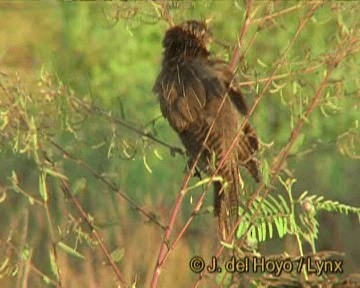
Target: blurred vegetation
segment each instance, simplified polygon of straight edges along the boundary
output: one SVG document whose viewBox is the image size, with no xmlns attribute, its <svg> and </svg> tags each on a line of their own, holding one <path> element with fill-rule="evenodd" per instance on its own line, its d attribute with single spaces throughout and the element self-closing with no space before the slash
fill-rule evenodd
<svg viewBox="0 0 360 288">
<path fill-rule="evenodd" d="M 98 3 L 98 2 L 33 2 L 0 3 L 0 180 L 0 287 L 38 287 L 63 285 L 61 287 L 115 287 L 117 282 L 91 229 L 96 229 L 127 282 L 135 287 L 149 287 L 164 232 L 184 175 L 187 158 L 176 150 L 182 145 L 161 114 L 156 97 L 152 94 L 152 86 L 160 69 L 163 35 L 172 20 L 175 24 L 188 19 L 210 20 L 214 39 L 211 50 L 214 55 L 225 60 L 231 60 L 245 18 L 246 6 L 242 1 L 221 1 L 171 2 L 167 3 L 146 1 Z M 359 55 L 360 25 L 360 6 L 355 2 L 327 2 L 316 10 L 286 55 L 271 84 L 251 118 L 262 143 L 260 156 L 265 176 L 269 173 L 268 168 L 287 142 L 296 123 L 303 115 L 323 80 L 327 65 L 335 54 L 346 51 L 347 55 L 335 69 L 323 92 L 319 105 L 307 120 L 280 174 L 282 181 L 274 184 L 272 193 L 287 197 L 290 183 L 292 197 L 297 200 L 304 192 L 359 208 L 360 173 L 359 94 L 360 59 Z M 313 3 L 289 1 L 256 1 L 252 3 L 251 20 L 240 52 L 243 57 L 239 65 L 238 76 L 250 104 L 264 87 Z M 220 246 L 212 210 L 212 194 L 208 193 L 202 210 L 170 255 L 162 270 L 159 287 L 188 287 L 196 282 L 199 276 L 189 270 L 189 261 L 195 254 L 210 260 Z M 348 212 L 348 217 L 319 211 L 316 251 L 344 251 L 344 268 L 346 274 L 359 272 L 360 254 L 357 243 L 360 236 L 358 210 L 337 210 L 338 205 L 331 202 L 331 211 Z M 263 255 L 286 252 L 296 256 L 297 245 L 293 235 L 282 238 L 275 236 L 258 245 Z M 176 230 L 180 229 L 192 211 L 202 188 L 198 187 L 187 194 Z M 75 207 L 69 192 L 74 194 L 86 213 L 88 226 Z M 208 274 L 203 287 L 214 287 L 219 278 Z M 247 192 L 255 191 L 256 187 L 245 174 Z M 347 36 L 350 43 L 339 52 L 338 46 Z M 304 245 L 305 253 L 311 252 L 310 245 Z M 313 197 L 315 207 L 322 200 Z"/>
</svg>

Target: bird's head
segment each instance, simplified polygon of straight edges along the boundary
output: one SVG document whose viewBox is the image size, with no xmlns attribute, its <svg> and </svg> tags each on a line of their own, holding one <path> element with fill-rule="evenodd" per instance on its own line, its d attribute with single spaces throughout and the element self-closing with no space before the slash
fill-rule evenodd
<svg viewBox="0 0 360 288">
<path fill-rule="evenodd" d="M 173 56 L 187 55 L 188 56 L 201 56 L 199 55 L 207 56 L 209 55 L 208 48 L 207 48 L 211 40 L 211 34 L 206 23 L 194 20 L 190 20 L 169 28 L 166 32 L 163 42 L 164 50 L 168 52 Z"/>
<path fill-rule="evenodd" d="M 179 27 L 186 33 L 189 38 L 195 38 L 205 46 L 209 44 L 211 36 L 211 34 L 207 26 L 206 22 L 202 22 L 191 20 L 189 21 L 183 22 Z"/>
</svg>

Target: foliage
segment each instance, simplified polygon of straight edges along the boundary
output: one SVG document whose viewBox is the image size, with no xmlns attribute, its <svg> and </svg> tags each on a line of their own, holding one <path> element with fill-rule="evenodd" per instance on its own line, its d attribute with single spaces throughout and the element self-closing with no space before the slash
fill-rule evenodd
<svg viewBox="0 0 360 288">
<path fill-rule="evenodd" d="M 308 197 L 308 191 L 303 192 L 297 200 L 293 200 L 292 193 L 292 186 L 295 182 L 295 178 L 284 181 L 279 177 L 281 183 L 290 197 L 287 201 L 281 194 L 275 196 L 268 195 L 266 199 L 257 197 L 248 210 L 241 209 L 240 215 L 244 214 L 243 219 L 238 228 L 237 233 L 237 239 L 245 235 L 249 241 L 264 242 L 268 239 L 273 239 L 273 228 L 275 225 L 279 238 L 283 237 L 287 234 L 296 235 L 301 241 L 297 244 L 301 245 L 304 241 L 309 242 L 312 248 L 312 252 L 316 254 L 315 241 L 318 237 L 318 213 L 322 211 L 333 212 L 345 215 L 349 215 L 349 213 L 353 213 L 357 215 L 360 223 L 360 208 L 355 207 L 330 200 L 325 200 L 323 196 L 312 195 Z M 301 208 L 299 213 L 297 208 Z"/>
<path fill-rule="evenodd" d="M 135 287 L 149 287 L 155 265 L 161 269 L 158 287 L 174 287 L 188 287 L 196 284 L 213 286 L 216 281 L 225 287 L 248 280 L 255 287 L 289 285 L 285 275 L 275 279 L 272 275 L 210 274 L 200 278 L 189 270 L 189 259 L 196 253 L 207 259 L 234 251 L 240 257 L 250 254 L 269 257 L 272 252 L 285 259 L 310 255 L 324 260 L 338 256 L 333 250 L 345 251 L 346 274 L 320 278 L 303 272 L 290 280 L 304 285 L 343 282 L 345 277 L 359 269 L 359 258 L 355 239 L 359 238 L 359 134 L 359 6 L 354 2 L 339 2 L 209 1 L 159 2 L 129 1 L 105 3 L 0 3 L 1 46 L 0 79 L 0 191 L 0 275 L 5 287 L 32 285 L 38 287 L 46 285 L 67 287 L 98 286 L 110 287 L 124 282 Z M 151 91 L 160 64 L 162 35 L 169 25 L 191 18 L 210 19 L 214 37 L 211 53 L 230 62 L 238 52 L 237 73 L 242 90 L 255 109 L 250 119 L 261 139 L 260 156 L 264 181 L 257 187 L 242 170 L 244 188 L 236 243 L 219 243 L 213 218 L 208 215 L 211 197 L 208 192 L 213 180 L 220 180 L 213 175 L 199 181 L 188 174 L 182 179 L 188 160 L 178 139 L 160 113 L 157 100 Z M 165 252 L 156 259 L 162 240 Z"/>
</svg>

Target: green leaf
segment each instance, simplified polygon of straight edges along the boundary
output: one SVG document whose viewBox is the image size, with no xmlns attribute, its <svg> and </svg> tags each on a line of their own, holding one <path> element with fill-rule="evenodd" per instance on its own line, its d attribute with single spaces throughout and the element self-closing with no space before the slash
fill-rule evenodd
<svg viewBox="0 0 360 288">
<path fill-rule="evenodd" d="M 300 200 L 300 202 L 305 198 L 308 193 L 307 189 L 306 191 L 303 192 L 298 199 L 299 202 Z"/>
<path fill-rule="evenodd" d="M 257 239 L 260 243 L 264 237 L 263 234 L 264 230 L 263 232 L 262 227 L 261 225 L 257 225 L 258 237 Z"/>
<path fill-rule="evenodd" d="M 276 199 L 271 195 L 269 193 L 268 198 L 268 199 L 272 201 L 272 203 L 276 206 L 277 212 L 277 213 L 281 212 L 285 212 L 284 209 L 277 199 Z"/>
<path fill-rule="evenodd" d="M 244 216 L 244 220 L 242 221 L 241 222 L 238 227 L 236 236 L 237 236 L 238 239 L 242 237 L 246 232 L 248 228 L 250 225 L 250 224 L 246 218 Z"/>
<path fill-rule="evenodd" d="M 257 62 L 263 67 L 266 68 L 269 66 L 267 64 L 260 60 L 260 58 L 257 58 Z"/>
<path fill-rule="evenodd" d="M 125 248 L 123 247 L 121 248 L 117 248 L 116 250 L 112 251 L 110 255 L 114 262 L 119 262 L 123 259 L 125 252 Z"/>
<path fill-rule="evenodd" d="M 2 193 L 0 195 L 0 203 L 4 202 L 6 200 L 7 194 L 5 189 L 3 189 Z"/>
<path fill-rule="evenodd" d="M 268 222 L 267 225 L 268 225 L 269 237 L 271 240 L 273 236 L 273 227 L 271 222 Z"/>
<path fill-rule="evenodd" d="M 150 174 L 152 174 L 152 170 L 148 164 L 147 161 L 146 155 L 144 155 L 143 158 L 143 162 L 146 169 Z"/>
<path fill-rule="evenodd" d="M 267 236 L 266 231 L 267 233 L 266 228 L 266 224 L 264 220 L 261 222 L 261 230 L 262 234 L 260 235 L 262 235 L 261 240 L 259 237 L 259 242 L 262 241 L 262 242 L 266 240 L 266 234 Z"/>
<path fill-rule="evenodd" d="M 205 184 L 209 182 L 210 182 L 211 179 L 212 182 L 217 181 L 221 182 L 223 181 L 222 177 L 218 176 L 214 176 L 216 177 L 208 177 L 203 179 L 199 181 L 193 185 L 188 187 L 187 190 L 188 191 L 192 190 Z"/>
<path fill-rule="evenodd" d="M 59 243 L 58 241 L 58 246 L 65 252 L 70 255 L 76 257 L 76 258 L 85 259 L 85 257 L 83 255 L 76 251 L 71 247 L 67 245 L 61 241 Z"/>
<path fill-rule="evenodd" d="M 304 143 L 305 142 L 305 138 L 306 138 L 304 133 L 300 133 L 297 138 L 295 142 L 292 146 L 290 152 L 290 154 L 295 154 L 293 155 L 297 154 Z"/>
<path fill-rule="evenodd" d="M 46 172 L 42 171 L 41 170 L 39 177 L 39 193 L 42 199 L 46 202 L 48 201 L 48 194 L 46 182 Z"/>
<path fill-rule="evenodd" d="M 59 279 L 58 271 L 57 266 L 56 260 L 55 257 L 52 252 L 49 252 L 50 260 L 50 267 L 53 274 L 55 275 L 57 280 Z"/>
<path fill-rule="evenodd" d="M 268 162 L 265 160 L 263 163 L 262 168 L 262 172 L 263 180 L 266 186 L 269 186 L 270 184 L 270 177 L 271 173 L 270 172 L 270 168 Z"/>
<path fill-rule="evenodd" d="M 290 210 L 286 201 L 282 195 L 278 195 L 278 197 L 282 203 L 282 206 L 287 214 L 291 213 L 290 212 Z"/>
<path fill-rule="evenodd" d="M 56 178 L 59 178 L 64 180 L 68 180 L 68 178 L 64 175 L 58 172 L 48 168 L 44 168 L 43 171 L 48 174 Z"/>
<path fill-rule="evenodd" d="M 163 160 L 163 158 L 160 153 L 159 153 L 157 149 L 153 149 L 155 150 L 153 151 L 154 155 L 160 160 Z"/>
<path fill-rule="evenodd" d="M 283 230 L 283 235 L 284 237 L 287 233 L 288 229 L 287 230 L 288 225 L 288 221 L 287 217 L 284 217 L 283 220 L 283 225 L 282 232 Z"/>
<path fill-rule="evenodd" d="M 269 199 L 265 199 L 264 204 L 268 207 L 269 207 L 271 213 L 270 214 L 278 213 L 280 211 L 269 201 L 267 200 Z"/>
<path fill-rule="evenodd" d="M 253 224 L 250 229 L 247 236 L 248 236 L 249 241 L 253 242 L 257 242 L 257 237 L 256 228 Z"/>
<path fill-rule="evenodd" d="M 279 237 L 280 238 L 281 238 L 285 235 L 284 226 L 284 221 L 282 217 L 277 217 L 279 218 L 275 218 L 275 223 L 278 231 Z"/>
<path fill-rule="evenodd" d="M 73 193 L 75 197 L 77 194 L 82 192 L 86 190 L 87 188 L 87 182 L 86 178 L 82 177 L 81 178 L 76 180 L 73 186 Z"/>
<path fill-rule="evenodd" d="M 52 282 L 50 278 L 48 276 L 44 275 L 42 278 L 43 281 L 47 284 L 51 284 Z"/>
<path fill-rule="evenodd" d="M 1 273 L 4 269 L 5 271 L 6 266 L 7 268 L 10 261 L 10 258 L 6 257 L 3 263 L 1 263 L 0 267 L 0 271 Z"/>
<path fill-rule="evenodd" d="M 221 241 L 219 242 L 225 247 L 229 249 L 234 249 L 234 245 L 232 244 Z"/>
</svg>

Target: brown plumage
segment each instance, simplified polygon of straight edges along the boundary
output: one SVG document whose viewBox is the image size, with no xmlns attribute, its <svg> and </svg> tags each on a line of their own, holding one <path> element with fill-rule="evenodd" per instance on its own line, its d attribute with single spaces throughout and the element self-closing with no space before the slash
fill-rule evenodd
<svg viewBox="0 0 360 288">
<path fill-rule="evenodd" d="M 203 149 L 198 165 L 200 169 L 211 175 L 217 167 L 229 149 L 239 130 L 244 116 L 249 111 L 244 97 L 236 85 L 236 81 L 226 62 L 211 58 L 207 46 L 210 40 L 210 34 L 205 23 L 194 21 L 187 21 L 167 30 L 163 41 L 164 51 L 161 71 L 154 86 L 154 91 L 158 96 L 162 113 L 179 136 L 192 160 L 196 159 L 199 152 Z M 218 171 L 218 175 L 222 177 L 223 181 L 214 182 L 214 199 L 215 213 L 219 220 L 220 233 L 223 239 L 227 238 L 238 217 L 239 165 L 245 166 L 256 181 L 260 181 L 260 176 L 257 161 L 254 155 L 258 148 L 258 138 L 251 125 L 247 123 L 244 127 L 235 147 L 229 155 L 225 163 Z M 205 143 L 204 142 L 213 122 L 214 124 Z M 220 111 L 219 109 L 224 97 L 226 97 Z"/>
</svg>

